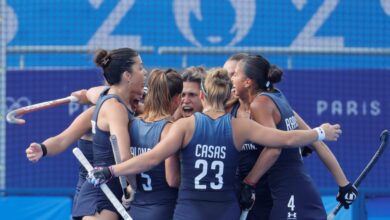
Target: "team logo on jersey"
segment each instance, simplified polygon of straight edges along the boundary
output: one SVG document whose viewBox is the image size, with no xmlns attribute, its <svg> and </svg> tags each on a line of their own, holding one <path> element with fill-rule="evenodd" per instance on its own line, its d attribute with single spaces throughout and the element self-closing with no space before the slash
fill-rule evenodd
<svg viewBox="0 0 390 220">
<path fill-rule="evenodd" d="M 248 0 L 244 3 L 239 0 L 222 1 L 180 0 L 174 0 L 173 4 L 173 8 L 176 24 L 180 31 L 189 42 L 198 47 L 205 45 L 219 46 L 224 45 L 233 46 L 242 40 L 248 33 L 253 25 L 256 13 L 256 0 Z M 208 13 L 202 14 L 202 7 L 201 3 L 207 5 L 204 9 L 212 10 L 216 9 L 221 11 L 223 15 L 231 15 L 232 25 L 229 27 L 223 24 L 225 22 L 218 22 L 218 19 L 228 20 L 230 18 L 226 16 L 222 17 L 220 13 Z M 216 23 L 219 25 L 217 29 L 211 25 Z M 210 17 L 212 16 L 219 16 L 217 17 Z"/>
</svg>

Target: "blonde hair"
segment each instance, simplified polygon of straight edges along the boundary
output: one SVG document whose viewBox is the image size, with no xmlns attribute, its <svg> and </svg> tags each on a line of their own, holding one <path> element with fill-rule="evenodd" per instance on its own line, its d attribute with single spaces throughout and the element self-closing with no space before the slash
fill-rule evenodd
<svg viewBox="0 0 390 220">
<path fill-rule="evenodd" d="M 166 117 L 171 115 L 170 109 L 172 98 L 176 95 L 181 94 L 183 87 L 183 81 L 181 76 L 176 71 L 172 69 L 164 70 L 159 69 L 155 69 L 151 71 L 148 81 L 148 93 L 145 98 L 144 105 L 144 113 L 140 117 L 144 119 L 154 120 L 161 117 Z"/>
<path fill-rule="evenodd" d="M 224 109 L 225 105 L 228 100 L 230 96 L 232 85 L 231 81 L 226 70 L 222 68 L 214 68 L 209 70 L 204 81 L 201 87 L 206 96 L 206 99 L 211 107 L 215 109 Z"/>
</svg>

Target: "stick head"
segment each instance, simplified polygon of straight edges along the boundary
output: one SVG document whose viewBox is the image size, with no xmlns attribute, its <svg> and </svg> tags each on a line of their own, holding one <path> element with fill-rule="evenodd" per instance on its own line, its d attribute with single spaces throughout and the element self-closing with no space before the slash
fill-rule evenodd
<svg viewBox="0 0 390 220">
<path fill-rule="evenodd" d="M 17 109 L 13 111 L 9 112 L 6 117 L 6 119 L 8 123 L 22 125 L 26 123 L 27 122 L 23 119 L 17 117 L 22 115 L 18 115 Z"/>
<path fill-rule="evenodd" d="M 384 130 L 384 132 L 383 130 L 380 136 L 381 143 L 382 142 L 387 143 L 389 135 L 389 131 L 388 130 Z"/>
</svg>

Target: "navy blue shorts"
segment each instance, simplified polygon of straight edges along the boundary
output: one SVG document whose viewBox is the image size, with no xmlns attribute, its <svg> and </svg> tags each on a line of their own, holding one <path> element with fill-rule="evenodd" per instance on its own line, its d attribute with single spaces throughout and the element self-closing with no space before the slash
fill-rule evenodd
<svg viewBox="0 0 390 220">
<path fill-rule="evenodd" d="M 311 178 L 303 169 L 289 169 L 289 172 L 275 172 L 269 176 L 268 181 L 271 191 L 273 199 L 273 206 L 270 215 L 270 219 L 274 219 L 276 220 L 289 218 L 290 219 L 326 219 L 326 213 L 318 190 L 315 186 Z"/>
<path fill-rule="evenodd" d="M 73 216 L 76 217 L 89 216 L 93 216 L 97 213 L 99 213 L 103 210 L 108 210 L 116 213 L 119 215 L 114 207 L 104 194 L 100 187 L 95 187 L 91 184 L 86 181 L 82 185 L 77 199 L 77 203 L 73 205 L 75 208 L 73 211 Z M 119 201 L 121 201 L 122 193 L 118 178 L 116 178 L 107 183 L 107 184 L 111 191 L 112 191 Z"/>
<path fill-rule="evenodd" d="M 178 190 L 173 188 L 164 189 L 147 192 L 142 191 L 138 189 L 136 193 L 133 201 L 131 204 L 129 213 L 132 218 L 136 220 L 160 219 L 163 220 L 172 220 L 178 194 Z"/>
<path fill-rule="evenodd" d="M 77 213 L 79 208 L 78 203 L 79 205 L 78 200 L 79 194 L 82 186 L 86 180 L 84 179 L 86 178 L 79 177 L 76 187 L 75 193 L 73 199 L 72 212 L 72 216 L 76 216 L 74 215 L 75 211 Z"/>
<path fill-rule="evenodd" d="M 131 217 L 135 220 L 150 220 L 154 219 L 163 220 L 172 220 L 175 207 L 175 201 L 174 203 L 166 204 L 141 205 L 131 205 L 131 207 L 129 213 Z"/>
<path fill-rule="evenodd" d="M 239 206 L 237 201 L 223 202 L 214 202 L 199 200 L 192 200 L 182 199 L 184 200 L 179 199 L 175 210 L 173 220 L 203 220 L 207 219 L 218 220 L 235 220 L 239 219 L 240 215 L 240 211 Z"/>
</svg>

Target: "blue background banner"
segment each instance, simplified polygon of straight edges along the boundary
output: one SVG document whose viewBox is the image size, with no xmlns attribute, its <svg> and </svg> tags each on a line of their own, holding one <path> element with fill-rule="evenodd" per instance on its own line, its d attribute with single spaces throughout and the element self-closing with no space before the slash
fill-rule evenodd
<svg viewBox="0 0 390 220">
<path fill-rule="evenodd" d="M 329 146 L 336 156 L 350 180 L 355 179 L 375 152 L 379 144 L 379 135 L 383 129 L 389 128 L 390 122 L 390 102 L 387 88 L 390 83 L 390 70 L 327 70 L 317 71 L 305 70 L 285 71 L 284 78 L 279 86 L 286 95 L 294 109 L 313 127 L 325 122 L 340 123 L 343 129 L 343 136 L 336 142 L 328 142 Z M 7 124 L 6 175 L 6 187 L 9 191 L 14 188 L 74 188 L 78 174 L 78 163 L 69 149 L 65 153 L 58 156 L 45 158 L 37 164 L 30 163 L 25 157 L 25 150 L 32 141 L 40 142 L 49 137 L 55 135 L 65 129 L 78 114 L 82 112 L 84 107 L 74 104 L 70 104 L 40 111 L 26 115 L 27 124 L 22 126 Z M 95 69 L 88 70 L 48 71 L 7 71 L 7 105 L 9 109 L 66 96 L 76 90 L 102 84 L 99 71 Z M 390 186 L 390 153 L 388 149 L 361 186 L 379 189 Z M 317 156 L 313 155 L 305 160 L 306 165 L 316 183 L 321 187 L 336 187 L 336 183 Z"/>
<path fill-rule="evenodd" d="M 23 0 L 8 0 L 7 36 L 8 46 L 33 46 L 39 45 L 72 46 L 86 46 L 107 48 L 152 46 L 157 51 L 161 46 L 198 47 L 216 46 L 279 47 L 305 47 L 336 48 L 340 49 L 353 47 L 368 48 L 388 48 L 390 44 L 390 4 L 384 0 L 363 1 L 347 0 L 277 0 L 273 1 L 253 0 L 236 1 L 230 0 L 211 1 L 201 0 L 144 1 L 136 0 L 72 0 L 62 1 L 38 0 L 31 4 Z M 296 57 L 295 66 L 306 68 L 334 68 L 349 67 L 379 68 L 387 66 L 385 57 L 377 56 L 378 61 L 374 64 L 371 58 L 350 57 L 343 62 L 336 62 L 332 56 L 322 60 L 304 57 Z M 25 57 L 25 66 L 91 66 L 90 56 L 82 55 L 66 55 L 30 54 Z M 145 57 L 147 65 L 156 66 L 180 66 L 180 55 L 163 55 L 156 52 Z M 192 65 L 218 66 L 222 64 L 225 57 L 205 56 L 188 56 L 188 62 Z M 13 55 L 8 58 L 8 66 L 19 66 L 19 56 Z M 287 66 L 286 56 L 271 59 L 281 66 Z"/>
<path fill-rule="evenodd" d="M 343 41 L 342 45 L 349 47 L 390 47 L 390 41 L 386 36 L 390 27 L 389 6 L 380 0 L 366 1 L 344 0 L 316 0 L 300 1 L 276 0 L 271 4 L 265 4 L 267 1 L 245 0 L 235 4 L 228 0 L 214 1 L 197 0 L 189 1 L 184 0 L 162 1 L 146 1 L 134 0 L 128 1 L 98 0 L 75 0 L 59 1 L 55 4 L 50 0 L 36 0 L 34 4 L 28 4 L 23 0 L 7 0 L 8 5 L 13 10 L 17 24 L 17 30 L 10 41 L 9 45 L 86 45 L 105 21 L 113 21 L 108 15 L 117 13 L 118 20 L 109 36 L 138 36 L 142 46 L 192 46 L 198 43 L 203 46 L 224 46 L 228 45 L 245 46 L 291 46 L 303 31 L 304 27 L 310 26 L 309 21 L 315 21 L 314 14 L 321 18 L 314 36 L 319 37 L 341 37 Z M 371 38 L 382 36 L 382 40 L 373 42 Z M 196 40 L 189 40 L 189 31 L 193 34 Z M 230 32 L 233 25 L 237 26 L 237 32 Z M 321 7 L 328 16 L 320 15 Z M 120 17 L 118 7 L 122 7 Z M 185 26 L 190 28 L 187 33 Z M 245 18 L 238 18 L 242 14 Z"/>
<path fill-rule="evenodd" d="M 19 188 L 39 187 L 46 188 L 59 188 L 70 187 L 74 188 L 78 177 L 77 172 L 78 163 L 72 154 L 70 149 L 60 156 L 45 158 L 41 161 L 37 163 L 32 163 L 28 161 L 25 154 L 25 150 L 31 142 L 42 142 L 47 138 L 56 135 L 66 128 L 72 121 L 75 117 L 83 111 L 84 107 L 77 104 L 69 104 L 32 113 L 25 115 L 26 124 L 22 126 L 7 123 L 6 176 L 6 189 Z M 73 91 L 102 84 L 103 80 L 97 70 L 79 70 L 65 71 L 61 70 L 55 71 L 7 71 L 7 102 L 8 112 L 14 109 L 27 105 L 60 98 L 67 96 Z M 71 148 L 76 147 L 74 143 Z"/>
<path fill-rule="evenodd" d="M 6 86 L 6 92 L 0 95 L 0 99 L 6 99 L 7 111 L 27 105 L 68 96 L 73 91 L 102 84 L 101 72 L 94 68 L 92 50 L 99 48 L 109 49 L 129 47 L 139 50 L 146 68 L 184 68 L 190 66 L 203 66 L 207 68 L 221 66 L 232 53 L 250 51 L 261 54 L 272 63 L 286 70 L 282 82 L 278 86 L 286 95 L 294 109 L 314 128 L 324 122 L 338 123 L 342 124 L 343 134 L 338 142 L 327 142 L 338 159 L 349 179 L 353 181 L 365 166 L 379 145 L 379 135 L 383 129 L 390 129 L 390 101 L 388 97 L 390 80 L 390 0 L 359 1 L 355 0 L 220 0 L 177 0 L 155 1 L 129 0 L 7 0 L 3 16 L 5 26 L 2 34 L 3 56 L 7 63 L 1 67 L 8 71 L 0 76 L 0 82 Z M 21 126 L 6 124 L 6 145 L 0 154 L 5 156 L 5 195 L 60 195 L 67 199 L 66 207 L 70 205 L 67 197 L 73 193 L 78 175 L 78 163 L 69 149 L 61 155 L 45 158 L 38 163 L 32 164 L 25 157 L 25 150 L 31 142 L 39 142 L 59 133 L 69 125 L 76 116 L 89 106 L 70 104 L 25 115 L 28 124 Z M 390 152 L 388 148 L 375 167 L 363 182 L 360 197 L 368 199 L 366 206 L 369 218 L 375 215 L 376 219 L 389 215 L 385 207 L 389 197 L 374 200 L 370 196 L 390 194 Z M 336 183 L 316 154 L 305 159 L 306 166 L 323 194 L 332 194 L 325 205 L 333 206 Z M 363 216 L 364 207 L 358 202 L 353 210 L 362 211 L 357 214 L 346 214 L 353 219 Z M 19 204 L 18 200 L 0 201 L 0 209 L 10 207 L 5 203 Z M 202 49 L 202 53 L 185 53 L 185 49 Z M 34 212 L 30 219 L 42 218 L 39 213 Z M 341 212 L 339 218 L 348 219 Z M 65 213 L 64 219 L 70 216 Z"/>
</svg>

